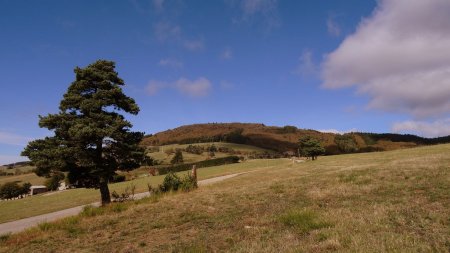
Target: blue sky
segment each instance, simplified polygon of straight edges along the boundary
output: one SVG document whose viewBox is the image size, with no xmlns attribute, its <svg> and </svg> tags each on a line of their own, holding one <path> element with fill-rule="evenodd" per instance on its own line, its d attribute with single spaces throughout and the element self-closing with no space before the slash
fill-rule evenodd
<svg viewBox="0 0 450 253">
<path fill-rule="evenodd" d="M 413 133 L 430 137 L 450 134 L 449 105 L 446 98 L 450 96 L 447 68 L 450 64 L 446 53 L 429 53 L 429 47 L 437 47 L 441 50 L 450 48 L 449 27 L 450 21 L 446 14 L 450 10 L 446 0 L 416 1 L 395 0 L 373 1 L 348 0 L 344 1 L 232 0 L 192 0 L 64 1 L 60 0 L 26 1 L 0 0 L 0 70 L 0 164 L 22 160 L 18 155 L 29 140 L 47 135 L 47 131 L 38 127 L 38 116 L 56 112 L 60 101 L 68 86 L 74 79 L 73 69 L 77 66 L 83 67 L 98 59 L 115 60 L 119 74 L 125 81 L 124 91 L 136 100 L 141 109 L 140 115 L 128 118 L 133 122 L 135 130 L 153 133 L 187 124 L 213 122 L 254 122 L 280 126 L 289 125 L 328 131 L 345 131 L 392 132 Z M 400 13 L 408 11 L 414 15 L 415 21 L 408 22 L 408 18 Z M 421 38 L 419 45 L 414 44 L 408 49 L 410 38 Z M 417 30 L 409 31 L 414 22 L 421 22 Z M 427 40 L 439 36 L 439 42 Z M 431 88 L 423 92 L 425 83 Z"/>
</svg>

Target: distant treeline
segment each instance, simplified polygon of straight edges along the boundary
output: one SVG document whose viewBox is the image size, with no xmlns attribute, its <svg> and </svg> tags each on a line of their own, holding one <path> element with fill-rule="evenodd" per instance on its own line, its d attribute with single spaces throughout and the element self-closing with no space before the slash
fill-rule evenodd
<svg viewBox="0 0 450 253">
<path fill-rule="evenodd" d="M 30 161 L 22 161 L 24 162 L 19 162 L 8 164 L 2 165 L 4 166 L 11 169 L 14 167 L 19 166 L 25 166 L 30 165 Z"/>
<path fill-rule="evenodd" d="M 381 133 L 383 134 L 377 133 L 366 133 L 362 132 L 364 133 L 355 133 L 361 135 L 369 138 L 376 142 L 380 140 L 389 140 L 393 142 L 413 142 L 417 144 L 424 145 L 442 144 L 446 143 L 450 143 L 450 136 L 439 137 L 435 138 L 425 138 L 410 134 L 403 134 Z"/>
</svg>

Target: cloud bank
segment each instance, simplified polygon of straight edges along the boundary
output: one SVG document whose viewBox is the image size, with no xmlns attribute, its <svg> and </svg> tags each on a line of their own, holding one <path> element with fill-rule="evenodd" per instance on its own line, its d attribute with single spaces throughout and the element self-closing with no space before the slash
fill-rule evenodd
<svg viewBox="0 0 450 253">
<path fill-rule="evenodd" d="M 425 137 L 434 137 L 445 136 L 450 135 L 450 118 L 448 119 L 438 120 L 433 122 L 417 121 L 411 121 L 399 122 L 395 123 L 392 127 L 392 132 L 403 133 L 413 133 Z"/>
<path fill-rule="evenodd" d="M 359 25 L 355 33 L 347 37 L 336 50 L 326 56 L 322 66 L 322 72 L 323 86 L 329 88 L 338 88 L 356 86 L 361 94 L 366 94 L 371 98 L 369 108 L 380 109 L 385 111 L 407 113 L 417 119 L 440 117 L 450 114 L 450 0 L 382 0 L 372 16 L 362 21 Z"/>
</svg>

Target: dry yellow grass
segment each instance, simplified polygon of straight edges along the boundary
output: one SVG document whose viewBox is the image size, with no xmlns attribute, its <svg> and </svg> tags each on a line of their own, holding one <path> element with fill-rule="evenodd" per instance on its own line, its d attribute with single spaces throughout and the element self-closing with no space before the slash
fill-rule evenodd
<svg viewBox="0 0 450 253">
<path fill-rule="evenodd" d="M 63 220 L 56 223 L 45 224 L 22 233 L 1 238 L 0 251 L 5 252 L 226 252 L 404 252 L 450 252 L 450 144 L 426 147 L 377 153 L 320 157 L 318 161 L 285 165 L 274 168 L 263 169 L 187 193 L 172 194 L 142 200 L 137 203 L 128 203 L 110 207 L 101 215 L 87 215 Z"/>
</svg>

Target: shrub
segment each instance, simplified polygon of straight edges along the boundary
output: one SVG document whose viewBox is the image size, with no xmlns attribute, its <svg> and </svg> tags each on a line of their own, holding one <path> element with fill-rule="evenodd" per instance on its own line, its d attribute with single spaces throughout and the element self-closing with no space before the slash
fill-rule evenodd
<svg viewBox="0 0 450 253">
<path fill-rule="evenodd" d="M 20 197 L 23 195 L 28 194 L 29 190 L 30 190 L 31 184 L 27 182 L 28 183 L 24 183 L 21 187 L 17 182 L 10 182 L 6 183 L 0 187 L 0 199 L 10 199 Z"/>
<path fill-rule="evenodd" d="M 119 182 L 123 182 L 126 181 L 126 176 L 124 175 L 117 174 L 113 176 L 111 180 L 111 182 L 115 183 Z"/>
<path fill-rule="evenodd" d="M 175 174 L 173 172 L 169 172 L 165 177 L 162 184 L 161 184 L 159 188 L 160 188 L 161 192 L 177 191 L 181 184 L 181 181 L 179 177 Z"/>
<path fill-rule="evenodd" d="M 185 151 L 189 153 L 196 154 L 200 155 L 201 154 L 204 152 L 204 148 L 198 145 L 189 145 L 189 146 L 185 148 Z"/>
<path fill-rule="evenodd" d="M 60 172 L 56 172 L 49 178 L 44 182 L 44 184 L 47 188 L 48 190 L 53 191 L 57 190 L 60 185 L 60 181 L 63 180 L 64 180 L 65 176 L 64 173 Z"/>
<path fill-rule="evenodd" d="M 113 197 L 113 201 L 118 202 L 122 202 L 133 199 L 135 194 L 136 186 L 136 185 L 132 183 L 126 187 L 124 191 L 125 192 L 120 193 L 120 194 L 115 191 L 112 192 L 111 195 Z"/>
<path fill-rule="evenodd" d="M 177 149 L 174 156 L 171 161 L 171 164 L 178 164 L 183 163 L 183 158 L 182 151 L 179 149 Z"/>
<path fill-rule="evenodd" d="M 18 184 L 17 182 L 10 182 L 6 183 L 0 187 L 0 198 L 3 199 L 10 199 L 15 198 L 21 195 L 22 195 L 22 189 Z"/>
<path fill-rule="evenodd" d="M 184 177 L 181 181 L 180 189 L 185 192 L 187 192 L 195 189 L 198 187 L 197 183 L 197 179 L 189 172 L 188 174 L 184 176 Z"/>
</svg>

